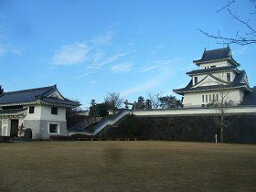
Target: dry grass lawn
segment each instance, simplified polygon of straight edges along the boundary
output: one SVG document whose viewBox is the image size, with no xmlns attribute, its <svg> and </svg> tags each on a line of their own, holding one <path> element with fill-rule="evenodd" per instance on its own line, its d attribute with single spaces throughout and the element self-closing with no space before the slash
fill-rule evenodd
<svg viewBox="0 0 256 192">
<path fill-rule="evenodd" d="M 188 192 L 192 191 L 199 192 L 203 192 L 214 191 L 219 192 L 223 191 L 238 192 L 242 191 L 247 192 L 256 192 L 256 145 L 217 144 L 201 143 L 177 142 L 138 141 L 102 142 L 93 141 L 95 142 L 83 141 L 85 142 L 34 142 L 22 143 L 0 144 L 0 192 L 35 192 L 39 191 L 44 192 L 58 192 L 109 191 L 159 191 Z"/>
</svg>

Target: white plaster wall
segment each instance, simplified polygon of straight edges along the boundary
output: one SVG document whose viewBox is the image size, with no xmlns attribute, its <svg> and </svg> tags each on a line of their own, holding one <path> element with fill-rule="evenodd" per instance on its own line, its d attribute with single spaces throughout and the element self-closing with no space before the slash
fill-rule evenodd
<svg viewBox="0 0 256 192">
<path fill-rule="evenodd" d="M 10 120 L 8 119 L 2 119 L 2 136 L 9 136 L 10 134 Z"/>
<path fill-rule="evenodd" d="M 211 77 L 209 75 L 204 81 L 194 87 L 200 86 L 204 86 L 217 85 L 220 83 Z M 211 74 L 219 79 L 224 80 L 222 81 L 227 81 L 227 73 L 229 72 L 222 72 L 220 73 L 211 73 Z M 198 82 L 199 82 L 204 79 L 207 75 L 195 75 L 194 77 L 197 76 L 198 78 Z M 229 71 L 230 75 L 230 81 L 233 81 L 236 75 L 232 70 L 230 73 Z M 193 82 L 194 82 L 194 78 L 193 77 Z"/>
<path fill-rule="evenodd" d="M 210 92 L 194 93 L 186 93 L 184 96 L 184 98 L 183 103 L 184 107 L 191 107 L 202 106 L 202 104 L 206 104 L 211 103 L 209 100 L 209 96 L 210 94 L 213 99 L 213 94 L 218 94 L 219 101 L 220 101 L 222 96 L 220 95 L 227 95 L 225 98 L 224 102 L 227 102 L 232 101 L 234 105 L 240 104 L 243 100 L 244 92 L 240 90 L 236 89 L 234 90 L 228 90 L 227 92 L 215 91 Z M 208 101 L 207 103 L 205 97 L 203 103 L 202 96 L 203 95 L 208 95 Z"/>
<path fill-rule="evenodd" d="M 26 115 L 25 120 L 40 120 L 57 121 L 66 121 L 66 109 L 61 107 L 57 107 L 58 109 L 58 114 L 54 115 L 55 114 L 51 114 L 51 106 L 45 105 L 35 105 L 35 109 L 34 113 L 30 114 L 28 110 Z"/>
<path fill-rule="evenodd" d="M 57 107 L 58 109 L 58 113 L 57 115 L 51 114 L 51 106 L 41 106 L 41 120 L 56 121 L 66 121 L 66 110 L 65 108 Z"/>
<path fill-rule="evenodd" d="M 207 68 L 211 68 L 209 67 L 215 65 L 217 67 L 231 66 L 231 64 L 227 61 L 222 61 L 220 62 L 213 62 L 205 64 L 201 64 L 200 67 L 201 69 L 205 69 L 205 67 Z"/>
<path fill-rule="evenodd" d="M 39 120 L 41 117 L 42 106 L 40 105 L 34 105 L 35 109 L 34 107 L 34 113 L 31 113 L 30 115 L 29 111 L 29 106 L 24 106 L 24 108 L 28 108 L 27 110 L 27 114 L 26 115 L 25 120 Z M 31 106 L 33 106 L 32 104 Z"/>
<path fill-rule="evenodd" d="M 188 93 L 184 94 L 183 104 L 185 106 L 183 107 L 199 106 L 203 105 L 202 104 L 202 93 Z"/>
</svg>

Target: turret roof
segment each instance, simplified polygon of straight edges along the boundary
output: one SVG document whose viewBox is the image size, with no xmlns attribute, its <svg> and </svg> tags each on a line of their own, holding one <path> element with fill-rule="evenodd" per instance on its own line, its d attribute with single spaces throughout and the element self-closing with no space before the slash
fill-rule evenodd
<svg viewBox="0 0 256 192">
<path fill-rule="evenodd" d="M 233 59 L 231 50 L 229 46 L 225 48 L 224 48 L 209 50 L 205 50 L 200 60 L 194 60 L 193 62 L 198 65 L 205 63 L 214 62 L 216 61 L 229 60 L 232 65 L 239 66 L 239 63 L 238 63 Z"/>
<path fill-rule="evenodd" d="M 202 74 L 206 74 L 216 72 L 221 72 L 234 70 L 233 71 L 239 72 L 239 70 L 234 66 L 225 66 L 223 67 L 218 67 L 203 69 L 192 70 L 192 71 L 185 73 L 191 76 L 193 75 Z"/>
</svg>

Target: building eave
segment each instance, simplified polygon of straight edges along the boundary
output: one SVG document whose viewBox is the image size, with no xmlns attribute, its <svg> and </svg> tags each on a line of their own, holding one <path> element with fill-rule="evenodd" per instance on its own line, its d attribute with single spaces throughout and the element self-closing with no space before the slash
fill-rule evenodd
<svg viewBox="0 0 256 192">
<path fill-rule="evenodd" d="M 27 112 L 27 108 L 22 108 L 24 109 L 18 110 L 16 112 L 12 110 L 1 110 L 0 113 L 0 119 L 11 118 L 24 118 L 26 116 Z"/>
<path fill-rule="evenodd" d="M 220 88 L 210 88 L 204 87 L 204 89 L 198 89 L 194 88 L 186 90 L 173 90 L 174 92 L 178 94 L 183 95 L 186 93 L 193 93 L 204 92 L 215 91 L 219 91 L 220 89 Z M 244 85 L 240 85 L 242 86 L 229 87 L 225 87 L 221 88 L 221 89 L 225 90 L 240 89 L 242 88 L 248 91 L 249 92 L 251 92 L 251 89 Z"/>
<path fill-rule="evenodd" d="M 210 74 L 223 72 L 234 71 L 235 73 L 239 73 L 240 71 L 236 68 L 235 67 L 233 68 L 229 67 L 231 68 L 224 68 L 223 66 L 223 69 L 217 69 L 217 67 L 215 71 L 214 69 L 216 68 L 210 69 L 212 70 L 207 69 L 203 69 L 195 70 L 185 73 L 191 77 L 195 75 L 199 75 Z"/>
<path fill-rule="evenodd" d="M 200 59 L 198 60 L 194 60 L 193 63 L 199 66 L 202 64 L 206 64 L 215 62 L 228 61 L 233 65 L 238 67 L 239 66 L 241 65 L 237 62 L 231 57 L 227 57 L 225 58 L 210 60 L 205 60 L 205 61 Z"/>
<path fill-rule="evenodd" d="M 15 103 L 7 103 L 1 104 L 0 102 L 0 107 L 10 106 L 14 106 L 23 105 L 23 106 L 30 105 L 47 105 L 56 106 L 68 108 L 72 107 L 71 108 L 80 106 L 80 104 L 79 103 L 75 104 L 66 104 L 56 103 L 48 102 L 40 100 L 36 100 L 36 101 L 27 102 Z"/>
</svg>

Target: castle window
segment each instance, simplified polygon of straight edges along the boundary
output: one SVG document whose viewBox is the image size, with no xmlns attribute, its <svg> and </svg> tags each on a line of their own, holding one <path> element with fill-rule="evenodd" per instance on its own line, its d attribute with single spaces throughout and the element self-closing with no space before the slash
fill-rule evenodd
<svg viewBox="0 0 256 192">
<path fill-rule="evenodd" d="M 29 109 L 29 113 L 31 114 L 35 113 L 34 112 L 35 107 L 34 106 L 30 106 Z"/>
<path fill-rule="evenodd" d="M 211 102 L 211 95 L 209 95 L 209 102 Z"/>
<path fill-rule="evenodd" d="M 219 95 L 217 93 L 216 95 L 216 101 L 218 101 L 218 99 Z"/>
<path fill-rule="evenodd" d="M 227 81 L 230 81 L 231 80 L 230 75 L 230 73 L 227 73 Z"/>
<path fill-rule="evenodd" d="M 51 134 L 59 134 L 60 130 L 59 127 L 59 123 L 49 123 L 48 126 L 48 133 Z"/>
<path fill-rule="evenodd" d="M 58 113 L 58 108 L 56 107 L 52 107 L 51 110 L 51 114 L 57 115 Z"/>
<path fill-rule="evenodd" d="M 197 84 L 198 80 L 198 77 L 194 77 L 194 84 Z"/>
<path fill-rule="evenodd" d="M 213 103 L 215 100 L 215 95 L 213 93 Z"/>
<path fill-rule="evenodd" d="M 208 95 L 205 95 L 205 101 L 208 102 Z"/>
<path fill-rule="evenodd" d="M 204 104 L 204 95 L 202 95 L 202 101 Z"/>
</svg>

